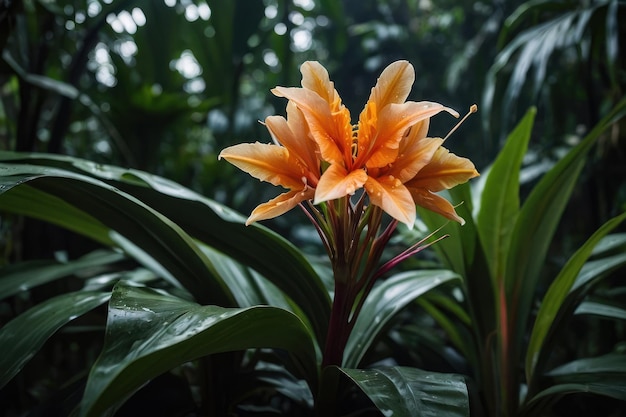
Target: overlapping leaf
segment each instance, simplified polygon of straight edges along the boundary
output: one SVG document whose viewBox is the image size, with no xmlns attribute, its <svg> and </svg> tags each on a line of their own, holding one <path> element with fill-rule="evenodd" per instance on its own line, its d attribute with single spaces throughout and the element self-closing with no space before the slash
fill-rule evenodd
<svg viewBox="0 0 626 417">
<path fill-rule="evenodd" d="M 258 306 L 246 308 L 225 308 L 214 306 L 202 306 L 149 288 L 128 286 L 120 282 L 115 288 L 110 303 L 105 343 L 101 355 L 92 369 L 87 384 L 81 408 L 81 416 L 99 416 L 110 408 L 118 405 L 144 383 L 160 374 L 181 364 L 214 353 L 242 350 L 250 348 L 279 348 L 291 353 L 296 367 L 311 386 L 315 386 L 317 378 L 317 366 L 312 335 L 297 316 L 285 310 L 267 306 Z"/>
<path fill-rule="evenodd" d="M 349 338 L 344 353 L 344 366 L 351 368 L 357 367 L 368 349 L 385 326 L 401 309 L 421 295 L 438 286 L 453 280 L 459 280 L 460 276 L 448 270 L 424 270 L 404 272 L 385 280 L 371 291 L 361 311 Z"/>
<path fill-rule="evenodd" d="M 32 154 L 23 154 L 0 152 L 0 161 L 6 161 L 8 168 L 23 164 L 42 166 L 33 168 L 31 174 L 39 174 L 48 167 L 61 168 L 70 175 L 89 176 L 113 185 L 125 195 L 131 196 L 177 225 L 194 238 L 215 249 L 256 270 L 287 294 L 302 310 L 313 327 L 318 339 L 322 344 L 330 309 L 330 300 L 324 285 L 302 253 L 286 240 L 268 229 L 256 224 L 245 226 L 245 217 L 172 181 L 140 171 L 100 165 L 76 158 L 56 155 Z M 33 200 L 20 200 L 6 209 L 58 222 L 67 219 L 63 226 L 71 227 L 70 218 L 80 213 L 84 218 L 100 211 L 98 207 L 94 208 L 85 201 L 73 199 L 72 203 L 83 211 L 71 206 L 72 213 L 63 213 L 67 205 L 60 207 L 57 214 L 42 209 L 33 214 L 28 212 L 34 207 L 42 207 Z M 98 238 L 102 243 L 113 244 L 106 228 L 100 228 L 88 236 Z M 22 191 L 29 195 L 32 191 L 22 185 L 5 196 L 0 194 L 0 205 Z M 97 223 L 85 221 L 77 232 L 94 228 Z M 16 178 L 12 185 L 19 183 Z M 7 179 L 10 183 L 14 176 Z"/>
<path fill-rule="evenodd" d="M 427 417 L 458 417 L 470 415 L 468 391 L 463 376 L 458 375 L 427 372 L 414 368 L 400 367 L 385 368 L 364 370 L 360 369 L 339 369 L 345 374 L 351 378 L 385 416 L 410 417 L 416 416 Z"/>
<path fill-rule="evenodd" d="M 0 328 L 0 346 L 2 346 L 2 355 L 0 355 L 0 368 L 2 372 L 0 376 L 0 387 L 2 387 L 16 375 L 22 368 L 41 348 L 47 339 L 64 325 L 79 316 L 106 302 L 110 296 L 109 292 L 91 292 L 76 292 L 60 295 L 38 304 L 15 318 Z"/>
</svg>

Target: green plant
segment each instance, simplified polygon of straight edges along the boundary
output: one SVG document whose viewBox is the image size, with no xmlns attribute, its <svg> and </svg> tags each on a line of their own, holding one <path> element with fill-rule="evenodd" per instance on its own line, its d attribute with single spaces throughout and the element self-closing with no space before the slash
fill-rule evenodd
<svg viewBox="0 0 626 417">
<path fill-rule="evenodd" d="M 454 225 L 449 226 L 450 237 L 434 247 L 443 265 L 463 276 L 463 309 L 452 308 L 456 298 L 427 298 L 419 301 L 448 333 L 449 340 L 465 358 L 487 414 L 495 416 L 538 415 L 544 412 L 564 395 L 591 393 L 625 401 L 626 357 L 617 345 L 597 357 L 560 357 L 554 353 L 560 338 L 567 333 L 568 326 L 577 315 L 588 314 L 610 320 L 623 319 L 624 309 L 614 306 L 610 298 L 601 298 L 598 304 L 591 302 L 594 288 L 626 262 L 624 234 L 608 235 L 626 219 L 626 213 L 621 213 L 601 226 L 556 272 L 546 267 L 550 245 L 591 148 L 601 135 L 621 118 L 626 110 L 626 101 L 622 100 L 584 139 L 548 171 L 520 205 L 520 171 L 531 133 L 535 112 L 532 108 L 509 136 L 505 146 L 491 167 L 483 173 L 476 187 L 462 186 L 450 191 L 454 197 L 465 202 L 458 210 L 468 221 L 462 232 Z M 423 210 L 420 214 L 429 228 L 437 227 L 441 221 Z"/>
<path fill-rule="evenodd" d="M 327 289 L 301 253 L 281 238 L 261 226 L 244 226 L 242 216 L 181 186 L 143 172 L 103 166 L 71 157 L 2 153 L 4 191 L 0 197 L 3 211 L 25 214 L 64 226 L 125 253 L 99 253 L 65 264 L 29 264 L 2 270 L 2 298 L 50 281 L 85 272 L 83 289 L 43 301 L 20 314 L 0 330 L 2 345 L 15 347 L 1 358 L 5 386 L 58 328 L 109 300 L 104 349 L 91 370 L 80 415 L 99 415 L 109 407 L 116 407 L 151 378 L 190 361 L 197 361 L 197 371 L 220 368 L 208 355 L 223 352 L 253 350 L 238 354 L 235 369 L 222 370 L 218 397 L 247 403 L 259 389 L 279 393 L 299 404 L 310 404 L 311 396 L 317 397 L 319 372 L 316 348 L 325 335 L 330 305 Z M 407 273 L 391 279 L 368 300 L 368 313 L 387 321 L 400 306 L 438 285 L 458 279 L 458 275 L 442 270 Z M 428 407 L 444 407 L 445 398 L 455 399 L 459 413 L 467 406 L 462 379 L 432 374 L 399 368 L 387 371 L 398 374 L 379 383 L 397 402 L 396 406 L 410 407 L 404 401 L 421 401 L 422 392 L 408 400 L 399 393 L 404 384 L 418 384 L 424 378 L 442 381 L 442 401 Z M 229 402 L 223 410 L 213 403 L 206 384 L 202 404 L 206 413 L 222 413 L 238 406 Z M 377 335 L 375 331 L 353 346 L 353 355 L 362 355 Z M 273 357 L 253 348 L 276 348 L 289 352 L 289 357 Z M 355 374 L 346 369 L 350 377 L 366 386 L 372 377 L 366 372 Z M 259 371 L 250 390 L 246 369 Z M 33 316 L 48 318 L 33 328 Z M 308 392 L 293 378 L 305 380 L 310 388 Z M 129 265 L 121 260 L 129 257 L 137 261 Z M 272 363 L 281 367 L 277 372 L 267 365 Z M 291 389 L 281 388 L 291 380 Z"/>
</svg>

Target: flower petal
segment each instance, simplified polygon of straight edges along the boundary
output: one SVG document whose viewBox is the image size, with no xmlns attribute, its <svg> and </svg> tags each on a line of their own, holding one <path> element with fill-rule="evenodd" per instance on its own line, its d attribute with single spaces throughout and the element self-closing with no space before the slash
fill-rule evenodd
<svg viewBox="0 0 626 417">
<path fill-rule="evenodd" d="M 412 228 L 415 222 L 416 214 L 415 203 L 409 191 L 397 178 L 388 175 L 377 179 L 369 177 L 365 185 L 371 204 L 381 207 L 386 212 L 392 217 Z"/>
<path fill-rule="evenodd" d="M 331 112 L 331 105 L 314 91 L 302 88 L 294 88 L 276 87 L 271 91 L 276 95 L 293 101 L 302 112 L 308 124 L 312 136 L 319 148 L 322 159 L 332 164 L 344 164 L 351 156 L 352 128 L 351 128 L 349 111 L 343 106 L 335 112 Z"/>
<path fill-rule="evenodd" d="M 444 147 L 439 147 L 435 153 L 431 161 L 411 180 L 407 184 L 407 186 L 426 189 L 435 192 L 451 188 L 459 184 L 464 183 L 470 179 L 479 175 L 474 165 L 469 159 L 457 156 Z"/>
<path fill-rule="evenodd" d="M 298 204 L 303 201 L 312 199 L 314 196 L 314 189 L 310 188 L 305 188 L 305 190 L 294 190 L 284 193 L 273 199 L 256 207 L 246 221 L 246 226 L 257 221 L 274 218 L 283 214 L 295 207 Z"/>
<path fill-rule="evenodd" d="M 429 118 L 442 111 L 446 111 L 456 116 L 459 115 L 455 111 L 440 104 L 429 102 L 405 102 L 407 103 L 397 104 L 392 103 L 381 109 L 378 115 L 375 129 L 368 131 L 368 129 L 364 130 L 362 136 L 361 125 L 359 125 L 359 146 L 363 141 L 363 145 L 368 147 L 365 158 L 367 168 L 383 167 L 393 162 L 396 158 L 398 154 L 399 143 L 408 128 L 413 125 L 421 121 Z"/>
<path fill-rule="evenodd" d="M 394 103 L 404 103 L 410 92 L 412 86 L 415 80 L 415 74 L 413 66 L 407 61 L 396 61 L 385 68 L 378 79 L 376 85 L 372 90 L 368 102 L 372 102 L 376 103 L 376 107 L 380 109 L 384 108 L 387 104 Z"/>
<path fill-rule="evenodd" d="M 301 84 L 303 88 L 314 91 L 323 99 L 330 104 L 332 110 L 336 110 L 341 104 L 340 98 L 334 87 L 334 83 L 330 79 L 327 71 L 318 61 L 306 61 L 301 65 L 300 70 L 302 74 L 302 79 Z"/>
<path fill-rule="evenodd" d="M 413 178 L 431 161 L 437 150 L 444 141 L 440 138 L 432 138 L 420 137 L 412 132 L 418 130 L 415 125 L 406 137 L 401 140 L 398 157 L 389 169 L 388 173 L 395 176 L 403 183 L 405 183 Z"/>
<path fill-rule="evenodd" d="M 411 194 L 416 204 L 441 215 L 448 219 L 458 222 L 462 225 L 465 224 L 464 219 L 458 216 L 454 208 L 450 202 L 444 198 L 423 188 L 419 188 L 407 187 Z"/>
<path fill-rule="evenodd" d="M 296 156 L 310 172 L 316 173 L 315 177 L 319 177 L 319 168 L 318 149 L 317 145 L 310 136 L 307 123 L 299 109 L 290 101 L 287 106 L 287 120 L 281 116 L 270 116 L 265 119 L 265 123 L 273 139 L 285 147 L 289 152 L 291 156 Z"/>
<path fill-rule="evenodd" d="M 364 170 L 359 169 L 349 172 L 341 165 L 334 164 L 329 166 L 323 174 L 316 188 L 314 205 L 332 199 L 336 199 L 354 194 L 359 189 L 363 187 L 368 177 Z"/>
<path fill-rule="evenodd" d="M 303 185 L 302 177 L 306 174 L 295 158 L 290 157 L 288 150 L 281 146 L 270 144 L 264 144 L 258 143 L 244 143 L 225 148 L 218 156 L 219 159 L 224 158 L 229 162 L 257 179 L 268 182 L 274 185 L 280 185 L 286 188 L 293 189 L 291 188 L 301 189 Z"/>
</svg>

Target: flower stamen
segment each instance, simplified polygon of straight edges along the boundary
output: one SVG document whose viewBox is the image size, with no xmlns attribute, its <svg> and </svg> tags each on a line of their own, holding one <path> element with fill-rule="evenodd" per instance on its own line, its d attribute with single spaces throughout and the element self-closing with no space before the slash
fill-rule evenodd
<svg viewBox="0 0 626 417">
<path fill-rule="evenodd" d="M 472 104 L 474 105 L 471 105 L 469 110 L 467 114 L 455 125 L 443 139 L 445 141 L 451 134 L 457 130 L 460 126 L 471 114 L 475 113 L 479 110 L 478 109 L 476 104 Z"/>
</svg>

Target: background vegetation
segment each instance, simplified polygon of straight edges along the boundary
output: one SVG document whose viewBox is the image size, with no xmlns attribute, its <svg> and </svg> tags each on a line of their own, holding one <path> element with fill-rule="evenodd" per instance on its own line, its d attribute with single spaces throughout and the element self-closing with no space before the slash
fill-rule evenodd
<svg viewBox="0 0 626 417">
<path fill-rule="evenodd" d="M 140 169 L 175 181 L 244 214 L 269 197 L 268 189 L 216 158 L 220 150 L 233 143 L 270 140 L 259 120 L 282 111 L 285 103 L 268 92 L 275 85 L 292 86 L 300 84 L 299 63 L 313 59 L 324 63 L 349 109 L 360 109 L 382 68 L 396 59 L 406 59 L 416 67 L 417 79 L 410 99 L 438 101 L 461 112 L 475 102 L 480 113 L 467 121 L 446 145 L 456 153 L 471 158 L 482 173 L 502 150 L 506 137 L 533 105 L 537 109 L 526 155 L 521 164 L 521 196 L 527 195 L 542 174 L 549 170 L 621 101 L 626 87 L 626 4 L 621 1 L 522 1 L 467 2 L 416 0 L 213 0 L 73 0 L 0 0 L 0 149 L 21 152 L 41 152 L 79 157 L 98 163 Z M 548 271 L 559 271 L 571 253 L 605 222 L 626 210 L 626 141 L 623 121 L 612 125 L 587 156 L 587 162 L 557 229 L 545 266 Z M 96 311 L 70 330 L 53 336 L 23 372 L 0 392 L 0 406 L 15 414 L 48 406 L 45 401 L 57 394 L 61 383 L 66 390 L 96 358 L 103 342 L 89 330 L 103 324 Z M 11 265 L 30 260 L 74 260 L 100 246 L 92 240 L 46 223 L 10 214 L 0 216 L 0 265 Z M 565 356 L 605 353 L 625 344 L 624 321 L 608 324 L 603 320 L 599 326 L 582 322 L 580 333 L 564 344 Z M 0 301 L 0 324 L 4 324 L 42 300 L 75 288 L 80 276 L 25 291 Z M 310 252 L 316 254 L 315 236 L 296 211 L 266 224 Z M 429 339 L 421 339 L 411 361 L 423 366 L 430 364 Z M 433 120 L 431 135 L 444 136 L 455 121 L 442 115 Z M 423 305 L 411 309 L 432 330 L 441 326 L 428 319 Z M 424 254 L 418 265 L 434 265 L 434 254 Z M 624 293 L 610 295 L 617 306 L 624 302 Z M 538 291 L 545 291 L 549 283 L 538 281 Z M 609 413 L 623 406 L 608 404 Z M 561 403 L 563 416 L 572 411 Z M 434 366 L 439 371 L 451 371 L 447 366 Z"/>
</svg>

